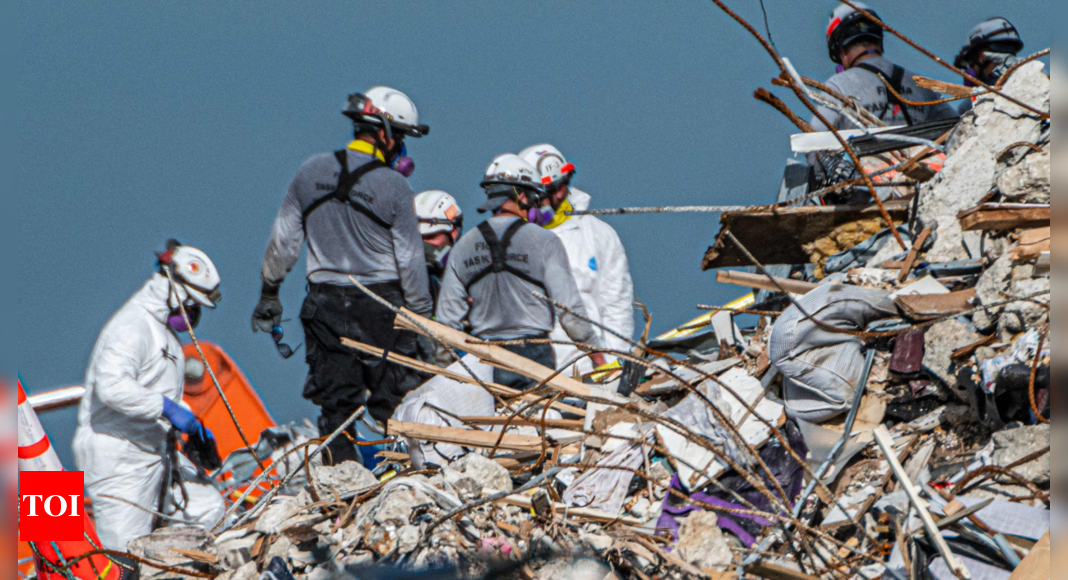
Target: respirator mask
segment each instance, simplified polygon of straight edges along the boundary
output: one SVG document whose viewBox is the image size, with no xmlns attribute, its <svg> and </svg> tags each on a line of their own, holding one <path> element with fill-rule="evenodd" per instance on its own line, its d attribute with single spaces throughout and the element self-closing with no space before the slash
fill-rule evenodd
<svg viewBox="0 0 1068 580">
<path fill-rule="evenodd" d="M 187 332 L 192 328 L 196 328 L 199 322 L 201 314 L 201 305 L 192 299 L 187 299 L 184 303 L 185 310 L 191 326 L 187 325 L 180 308 L 172 309 L 167 319 L 167 323 L 176 333 L 183 333 Z"/>
<path fill-rule="evenodd" d="M 443 275 L 447 264 L 448 258 L 452 248 L 452 243 L 446 242 L 439 245 L 435 245 L 424 240 L 423 243 L 425 258 L 429 273 L 439 276 Z"/>
<path fill-rule="evenodd" d="M 415 166 L 414 160 L 407 156 L 407 152 L 406 145 L 401 141 L 399 148 L 395 148 L 395 152 L 388 165 L 395 171 L 407 178 L 411 176 L 414 172 Z"/>
</svg>

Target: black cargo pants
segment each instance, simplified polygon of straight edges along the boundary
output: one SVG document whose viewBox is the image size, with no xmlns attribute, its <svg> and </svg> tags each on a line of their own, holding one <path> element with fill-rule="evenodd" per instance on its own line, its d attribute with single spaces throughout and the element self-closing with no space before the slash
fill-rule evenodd
<svg viewBox="0 0 1068 580">
<path fill-rule="evenodd" d="M 305 333 L 306 357 L 309 370 L 302 396 L 321 408 L 318 429 L 324 437 L 342 425 L 360 406 L 365 405 L 370 416 L 383 423 L 389 419 L 406 394 L 421 385 L 429 377 L 415 371 L 345 346 L 339 340 L 344 337 L 413 358 L 417 355 L 416 336 L 413 332 L 394 329 L 395 314 L 353 286 L 338 286 L 323 284 L 311 284 L 300 314 Z M 329 445 L 333 465 L 348 461 L 360 461 L 360 455 L 352 443 L 342 434 Z M 370 290 L 397 306 L 403 306 L 403 293 L 398 281 L 367 286 Z M 355 438 L 357 426 L 353 425 L 346 431 Z"/>
</svg>

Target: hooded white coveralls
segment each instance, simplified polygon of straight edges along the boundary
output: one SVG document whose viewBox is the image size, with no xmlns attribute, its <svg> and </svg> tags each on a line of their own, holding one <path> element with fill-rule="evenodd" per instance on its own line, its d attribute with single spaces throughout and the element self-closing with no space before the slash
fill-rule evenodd
<svg viewBox="0 0 1068 580">
<path fill-rule="evenodd" d="M 634 338 L 633 284 L 624 247 L 616 231 L 609 225 L 595 216 L 586 215 L 571 217 L 551 230 L 561 238 L 567 253 L 571 269 L 590 319 L 609 328 L 622 335 Z M 607 349 L 629 352 L 634 347 L 595 324 L 594 329 Z M 581 211 L 589 208 L 591 197 L 585 192 L 570 186 L 568 199 L 574 210 Z M 577 348 L 569 345 L 554 345 L 558 367 L 562 367 L 580 354 Z M 570 341 L 558 321 L 550 336 L 553 341 Z M 576 365 L 580 373 L 585 374 L 593 370 L 592 362 L 586 357 Z M 611 361 L 615 357 L 605 356 Z"/>
<path fill-rule="evenodd" d="M 177 335 L 167 326 L 169 281 L 162 274 L 156 274 L 115 313 L 104 327 L 93 349 L 84 382 L 86 392 L 80 404 L 78 427 L 72 445 L 77 468 L 84 472 L 86 492 L 93 501 L 97 531 L 105 549 L 125 551 L 130 541 L 152 533 L 153 514 L 105 496 L 113 496 L 158 512 L 158 498 L 165 471 L 166 438 L 170 425 L 162 416 L 164 396 L 180 404 L 183 391 L 185 359 Z M 175 517 L 209 526 L 214 525 L 223 515 L 225 506 L 219 493 L 212 486 L 185 481 L 189 504 Z M 192 465 L 180 454 L 184 474 L 189 475 Z M 173 513 L 175 509 L 171 506 L 164 512 Z"/>
</svg>

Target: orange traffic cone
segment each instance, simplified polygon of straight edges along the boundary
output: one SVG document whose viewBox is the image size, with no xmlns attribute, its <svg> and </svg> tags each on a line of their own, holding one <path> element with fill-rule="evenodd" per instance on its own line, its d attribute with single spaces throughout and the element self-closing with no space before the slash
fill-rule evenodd
<svg viewBox="0 0 1068 580">
<path fill-rule="evenodd" d="M 83 532 L 84 540 L 59 542 L 29 542 L 33 550 L 38 580 L 70 580 L 71 576 L 83 580 L 127 580 L 137 577 L 136 569 L 129 568 L 102 554 L 80 559 L 81 555 L 102 549 L 92 521 L 87 515 L 83 515 Z M 48 438 L 19 381 L 18 386 L 18 449 L 19 471 L 63 471 L 63 467 Z M 68 568 L 70 576 L 63 574 Z"/>
</svg>

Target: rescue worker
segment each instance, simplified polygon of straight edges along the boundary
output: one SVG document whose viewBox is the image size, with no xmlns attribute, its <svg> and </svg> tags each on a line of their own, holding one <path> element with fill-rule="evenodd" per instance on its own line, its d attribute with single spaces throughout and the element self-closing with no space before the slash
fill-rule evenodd
<svg viewBox="0 0 1068 580">
<path fill-rule="evenodd" d="M 533 166 L 515 154 L 501 154 L 489 165 L 481 184 L 489 199 L 478 208 L 479 213 L 491 212 L 492 216 L 459 240 L 448 261 L 436 312 L 438 321 L 460 330 L 468 317 L 474 337 L 488 340 L 546 339 L 553 328 L 554 316 L 559 315 L 562 326 L 570 340 L 601 348 L 601 340 L 589 323 L 556 309 L 533 295 L 536 290 L 583 316 L 587 314 L 569 265 L 566 251 L 559 237 L 528 222 L 531 211 L 540 207 L 544 194 Z M 554 353 L 549 344 L 523 344 L 503 347 L 549 368 L 557 368 Z M 494 382 L 525 390 L 534 384 L 531 380 L 510 372 L 494 368 Z M 606 363 L 602 353 L 591 355 L 597 365 Z"/>
<path fill-rule="evenodd" d="M 568 162 L 557 148 L 545 143 L 524 148 L 518 155 L 536 168 L 543 188 L 546 193 L 543 204 L 535 216 L 535 222 L 556 234 L 562 241 L 568 256 L 570 267 L 590 320 L 627 337 L 632 337 L 634 330 L 633 301 L 633 284 L 626 252 L 616 231 L 604 221 L 594 216 L 570 216 L 566 212 L 588 210 L 591 199 L 589 194 L 570 185 L 576 170 L 574 165 Z M 595 324 L 593 328 L 606 349 L 629 352 L 632 345 Z M 564 365 L 580 354 L 578 349 L 570 345 L 554 345 L 557 364 Z M 550 336 L 555 341 L 567 341 L 567 333 L 557 323 Z M 584 358 L 576 366 L 582 375 L 594 370 L 588 358 Z"/>
<path fill-rule="evenodd" d="M 332 433 L 364 404 L 371 418 L 384 425 L 406 393 L 422 383 L 420 374 L 343 346 L 339 338 L 346 337 L 407 356 L 417 356 L 417 338 L 413 332 L 394 330 L 394 312 L 358 290 L 349 279 L 350 275 L 392 304 L 429 317 L 434 307 L 428 289 L 426 264 L 413 203 L 414 194 L 406 179 L 414 169 L 414 162 L 406 155 L 405 137 L 420 138 L 428 133 L 428 127 L 419 123 L 418 112 L 412 100 L 399 90 L 378 86 L 362 94 L 351 94 L 342 113 L 353 122 L 354 139 L 343 150 L 314 156 L 303 164 L 289 188 L 275 221 L 262 265 L 262 296 L 252 315 L 252 329 L 268 332 L 279 325 L 283 311 L 278 289 L 298 260 L 304 241 L 308 244 L 307 272 L 308 292 L 299 316 L 305 331 L 306 361 L 310 368 L 302 395 L 320 408 L 318 427 L 322 436 Z M 329 447 L 331 464 L 360 460 L 360 455 L 347 437 L 337 437 Z M 355 438 L 355 424 L 348 431 Z"/>
<path fill-rule="evenodd" d="M 459 240 L 463 227 L 463 213 L 454 197 L 442 190 L 430 190 L 419 193 L 415 198 L 415 210 L 419 224 L 419 231 L 423 241 L 424 254 L 427 266 L 430 292 L 435 304 L 440 291 L 441 282 L 450 253 L 455 243 Z"/>
<path fill-rule="evenodd" d="M 170 427 L 190 437 L 185 446 L 206 450 L 212 459 L 207 469 L 219 468 L 215 438 L 182 403 L 185 361 L 178 334 L 189 330 L 178 303 L 184 304 L 191 324 L 196 327 L 202 308 L 214 308 L 220 298 L 218 270 L 203 251 L 171 241 L 159 258 L 159 270 L 106 323 L 92 351 L 84 382 L 86 392 L 80 403 L 77 428 L 72 447 L 77 469 L 84 472 L 85 488 L 94 505 L 96 525 L 103 548 L 125 552 L 128 542 L 153 532 L 153 512 L 178 513 L 179 518 L 210 527 L 217 523 L 226 510 L 221 495 L 205 480 L 196 478 L 197 470 L 189 460 L 167 448 Z M 163 482 L 178 470 L 186 479 L 178 490 L 163 489 Z M 170 490 L 175 500 L 160 501 Z"/>
<path fill-rule="evenodd" d="M 989 85 L 994 85 L 1000 80 L 1004 73 L 1018 61 L 1017 55 L 1022 51 L 1024 44 L 1017 29 L 1006 18 L 994 17 L 979 23 L 969 33 L 968 40 L 955 59 L 954 66 Z M 961 114 L 971 109 L 974 102 L 970 99 L 964 99 L 960 110 Z M 965 79 L 964 85 L 973 86 L 970 80 Z"/>
<path fill-rule="evenodd" d="M 883 28 L 849 5 L 840 5 L 833 11 L 826 36 L 830 59 L 838 65 L 838 72 L 825 83 L 845 96 L 855 98 L 859 104 L 890 126 L 900 126 L 958 117 L 956 110 L 947 103 L 932 106 L 918 107 L 905 105 L 885 87 L 883 78 L 906 100 L 917 102 L 938 100 L 943 97 L 936 92 L 918 87 L 913 79 L 914 74 L 884 58 Z M 858 128 L 850 119 L 828 108 L 820 107 L 820 113 L 838 130 Z M 819 119 L 814 117 L 811 123 L 817 132 L 829 130 Z M 873 10 L 858 2 L 857 6 L 877 17 Z"/>
</svg>

